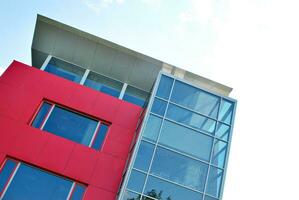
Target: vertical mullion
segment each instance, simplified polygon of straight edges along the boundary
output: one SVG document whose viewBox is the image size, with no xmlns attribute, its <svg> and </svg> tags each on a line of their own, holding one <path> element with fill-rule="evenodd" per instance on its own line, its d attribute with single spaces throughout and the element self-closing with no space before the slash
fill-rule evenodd
<svg viewBox="0 0 299 200">
<path fill-rule="evenodd" d="M 126 89 L 128 85 L 127 83 L 124 83 L 120 94 L 119 97 L 119 99 L 123 99 Z"/>
<path fill-rule="evenodd" d="M 46 116 L 42 124 L 41 125 L 40 129 L 43 130 L 44 127 L 46 123 L 49 118 L 49 117 L 51 114 L 55 106 L 55 104 L 52 104 L 52 106 Z"/>
<path fill-rule="evenodd" d="M 66 200 L 67 200 L 71 199 L 72 195 L 73 194 L 76 183 L 74 182 L 73 182 L 67 197 Z"/>
<path fill-rule="evenodd" d="M 51 55 L 48 55 L 46 59 L 40 69 L 40 70 L 44 71 L 46 67 L 50 61 L 52 57 Z"/>
<path fill-rule="evenodd" d="M 97 125 L 91 140 L 88 146 L 89 147 L 91 147 L 92 146 L 97 135 L 99 131 L 99 129 L 101 122 L 99 121 Z"/>
<path fill-rule="evenodd" d="M 12 174 L 9 178 L 9 180 L 5 186 L 3 191 L 0 197 L 0 199 L 4 199 L 3 198 L 8 188 L 11 183 L 11 182 L 13 179 L 16 173 L 19 168 L 21 163 L 19 161 L 16 167 L 15 167 L 13 172 L 12 173 Z"/>
<path fill-rule="evenodd" d="M 90 71 L 91 70 L 87 69 L 86 70 L 82 78 L 81 79 L 80 83 L 78 84 L 83 85 L 84 84 Z"/>
</svg>

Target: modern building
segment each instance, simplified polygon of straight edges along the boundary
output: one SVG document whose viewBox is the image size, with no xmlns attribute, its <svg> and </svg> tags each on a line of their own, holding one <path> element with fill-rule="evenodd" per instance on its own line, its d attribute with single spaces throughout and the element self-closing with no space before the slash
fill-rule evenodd
<svg viewBox="0 0 299 200">
<path fill-rule="evenodd" d="M 222 198 L 236 104 L 235 100 L 228 97 L 232 89 L 226 86 L 150 57 L 105 40 L 48 18 L 38 15 L 32 45 L 32 67 L 22 63 L 14 61 L 0 78 L 0 200 L 37 199 L 50 200 L 57 199 L 80 200 L 195 200 L 218 200 Z"/>
</svg>

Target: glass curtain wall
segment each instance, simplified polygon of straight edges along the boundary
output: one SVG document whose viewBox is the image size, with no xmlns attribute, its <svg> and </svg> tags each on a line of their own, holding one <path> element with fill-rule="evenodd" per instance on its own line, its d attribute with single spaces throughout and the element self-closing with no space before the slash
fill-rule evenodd
<svg viewBox="0 0 299 200">
<path fill-rule="evenodd" d="M 234 100 L 222 97 L 211 93 L 190 85 L 180 80 L 175 79 L 166 75 L 161 75 L 159 84 L 154 95 L 147 115 L 145 119 L 145 124 L 141 132 L 140 141 L 137 153 L 131 162 L 127 179 L 124 183 L 119 200 L 180 200 L 184 199 L 193 200 L 216 200 L 221 198 L 221 194 L 229 144 L 235 104 Z"/>
</svg>

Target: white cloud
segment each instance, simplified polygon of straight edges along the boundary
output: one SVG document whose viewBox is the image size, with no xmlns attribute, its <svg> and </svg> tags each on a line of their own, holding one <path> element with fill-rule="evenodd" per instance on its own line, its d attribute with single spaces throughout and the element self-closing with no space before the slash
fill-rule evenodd
<svg viewBox="0 0 299 200">
<path fill-rule="evenodd" d="M 98 14 L 102 11 L 101 10 L 111 5 L 116 4 L 118 5 L 123 3 L 126 1 L 124 0 L 82 0 L 80 1 L 90 9 L 96 13 Z"/>
<path fill-rule="evenodd" d="M 2 75 L 5 70 L 4 68 L 0 67 L 0 77 Z"/>
</svg>

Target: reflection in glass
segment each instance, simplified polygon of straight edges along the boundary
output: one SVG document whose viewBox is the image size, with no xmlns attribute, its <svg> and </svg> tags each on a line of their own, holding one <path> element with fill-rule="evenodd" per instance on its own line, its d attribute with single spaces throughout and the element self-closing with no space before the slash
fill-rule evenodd
<svg viewBox="0 0 299 200">
<path fill-rule="evenodd" d="M 219 97 L 216 96 L 203 91 L 199 89 L 176 80 L 173 90 L 171 98 L 171 101 L 189 108 L 197 111 L 203 114 L 211 117 L 216 118 L 219 105 Z"/>
<path fill-rule="evenodd" d="M 161 78 L 158 89 L 156 95 L 157 96 L 162 98 L 168 100 L 170 94 L 173 81 L 173 78 L 168 77 L 164 75 L 162 75 Z"/>
<path fill-rule="evenodd" d="M 146 176 L 145 174 L 135 170 L 131 170 L 133 171 L 131 172 L 127 188 L 134 191 L 139 192 L 141 193 L 142 191 Z"/>
<path fill-rule="evenodd" d="M 2 168 L 1 170 L 1 164 L 0 167 L 0 195 L 6 185 L 8 181 L 16 166 L 16 162 L 12 161 L 13 160 L 8 159 L 5 163 L 3 167 Z"/>
<path fill-rule="evenodd" d="M 209 161 L 212 145 L 213 139 L 210 137 L 206 135 L 202 134 L 198 132 L 174 123 L 165 120 L 163 124 L 159 141 L 159 143 L 165 146 L 175 149 L 179 151 L 196 157 L 202 159 L 206 161 Z"/>
<path fill-rule="evenodd" d="M 73 192 L 71 196 L 71 200 L 79 200 L 83 199 L 83 198 L 85 191 L 85 186 L 78 184 L 76 184 L 76 185 Z"/>
<path fill-rule="evenodd" d="M 55 107 L 49 117 L 43 129 L 44 130 L 54 134 L 73 141 L 84 145 L 88 146 L 92 138 L 93 134 L 94 133 L 98 122 L 97 121 L 79 114 L 75 113 L 63 108 L 56 106 Z"/>
<path fill-rule="evenodd" d="M 46 67 L 44 71 L 46 71 L 53 74 L 71 81 L 79 83 L 81 80 L 85 72 L 85 69 L 83 69 L 77 66 L 66 62 L 55 58 L 52 58 L 49 63 Z"/>
<path fill-rule="evenodd" d="M 195 113 L 183 108 L 181 108 L 175 105 L 170 103 L 168 107 L 167 113 L 166 116 L 168 118 L 174 120 L 178 122 L 192 127 L 201 131 L 202 131 L 206 132 L 210 134 L 214 134 L 214 131 L 216 123 L 214 120 L 208 118 Z"/>
<path fill-rule="evenodd" d="M 91 147 L 96 150 L 100 150 L 102 146 L 108 131 L 108 125 L 101 123 L 101 124 L 95 138 Z"/>
<path fill-rule="evenodd" d="M 227 143 L 219 140 L 215 139 L 213 151 L 212 164 L 222 168 L 224 168 L 225 161 L 226 157 L 227 149 Z"/>
<path fill-rule="evenodd" d="M 224 124 L 223 124 L 219 122 L 217 126 L 215 136 L 220 139 L 228 141 L 229 137 L 230 127 L 228 125 Z"/>
<path fill-rule="evenodd" d="M 148 196 L 153 197 L 160 200 L 202 200 L 202 196 L 201 194 L 174 184 L 165 181 L 151 176 L 150 177 L 149 175 L 148 180 L 146 185 L 144 194 Z"/>
<path fill-rule="evenodd" d="M 154 149 L 154 145 L 151 144 L 147 142 L 142 141 L 139 147 L 136 159 L 135 158 L 134 168 L 136 168 L 142 170 L 146 172 L 148 171 L 149 166 L 152 156 Z"/>
<path fill-rule="evenodd" d="M 231 122 L 232 115 L 233 109 L 233 103 L 223 99 L 221 102 L 221 104 L 219 114 L 218 120 L 219 120 L 227 124 L 230 124 Z"/>
<path fill-rule="evenodd" d="M 204 200 L 218 200 L 218 199 L 205 195 Z"/>
<path fill-rule="evenodd" d="M 158 147 L 156 151 L 151 169 L 151 173 L 158 176 L 189 187 L 203 192 L 206 178 L 208 165 L 171 151 L 165 149 L 160 147 Z"/>
<path fill-rule="evenodd" d="M 142 195 L 138 194 L 128 191 L 125 191 L 125 193 L 122 199 L 123 200 L 140 200 L 141 196 Z"/>
<path fill-rule="evenodd" d="M 166 110 L 167 102 L 157 98 L 155 98 L 155 99 L 152 106 L 151 111 L 152 112 L 158 115 L 164 116 L 165 110 Z"/>
<path fill-rule="evenodd" d="M 109 78 L 93 72 L 90 72 L 85 82 L 84 81 L 84 85 L 90 87 L 94 89 L 110 95 L 115 97 L 119 97 L 123 85 L 124 84 L 120 82 Z"/>
<path fill-rule="evenodd" d="M 148 95 L 148 93 L 144 91 L 131 86 L 127 86 L 123 99 L 124 100 L 130 102 L 139 106 L 144 107 L 145 105 L 146 100 Z"/>
<path fill-rule="evenodd" d="M 211 166 L 210 169 L 208 177 L 208 180 L 206 189 L 206 193 L 213 196 L 218 198 L 220 194 L 221 185 L 223 176 L 223 170 Z"/>
<path fill-rule="evenodd" d="M 158 136 L 162 121 L 163 120 L 159 117 L 155 116 L 151 114 L 148 119 L 147 123 L 146 124 L 145 130 L 143 132 L 143 137 L 154 142 L 156 141 Z"/>
<path fill-rule="evenodd" d="M 41 127 L 43 122 L 44 122 L 44 120 L 52 105 L 48 103 L 44 102 L 41 107 L 36 116 L 32 124 L 32 126 L 36 128 L 40 128 Z"/>
</svg>

